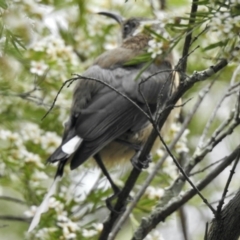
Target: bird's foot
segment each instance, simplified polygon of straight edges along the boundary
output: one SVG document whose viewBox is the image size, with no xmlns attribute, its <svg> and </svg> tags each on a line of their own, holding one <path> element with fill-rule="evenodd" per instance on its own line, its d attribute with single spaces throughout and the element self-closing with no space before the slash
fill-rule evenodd
<svg viewBox="0 0 240 240">
<path fill-rule="evenodd" d="M 144 161 L 140 161 L 139 157 L 141 152 L 142 151 L 139 151 L 132 157 L 131 162 L 134 167 L 140 171 L 143 169 L 145 169 L 149 167 L 149 163 L 152 162 L 152 157 L 151 153 L 149 153 Z"/>
<path fill-rule="evenodd" d="M 124 205 L 120 210 L 116 210 L 113 205 L 113 201 L 116 199 L 117 199 L 121 192 L 122 191 L 118 188 L 117 192 L 115 188 L 114 194 L 110 197 L 106 199 L 106 205 L 107 207 L 110 211 L 120 215 L 121 214 L 124 212 L 125 212 L 126 208 L 126 204 L 124 204 Z M 130 195 L 127 200 L 127 202 L 129 202 L 133 200 L 133 199 Z"/>
</svg>

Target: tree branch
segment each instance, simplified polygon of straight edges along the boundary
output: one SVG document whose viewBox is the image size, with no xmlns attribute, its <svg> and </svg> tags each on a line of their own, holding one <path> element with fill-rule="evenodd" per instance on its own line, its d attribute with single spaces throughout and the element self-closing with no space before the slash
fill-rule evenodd
<svg viewBox="0 0 240 240">
<path fill-rule="evenodd" d="M 231 182 L 233 175 L 236 172 L 234 172 L 239 161 L 240 155 L 240 150 L 238 154 L 238 155 L 231 170 L 230 169 L 230 173 L 223 192 L 221 200 L 220 199 L 219 203 L 217 207 L 217 210 L 216 217 L 220 217 L 221 216 L 221 212 L 223 204 L 224 204 L 224 200 L 226 197 L 228 190 L 228 188 Z"/>
<path fill-rule="evenodd" d="M 224 68 L 228 63 L 226 59 L 222 59 L 219 63 L 203 71 L 199 72 L 194 72 L 193 75 L 183 82 L 168 100 L 167 100 L 162 109 L 164 109 L 158 120 L 158 129 L 160 133 L 160 131 L 168 116 L 173 108 L 177 102 L 183 95 L 186 91 L 192 87 L 196 82 L 205 80 L 213 75 L 217 72 Z M 120 193 L 116 204 L 114 208 L 106 222 L 104 223 L 104 227 L 99 240 L 106 240 L 108 237 L 112 229 L 116 222 L 120 218 L 119 214 L 123 209 L 127 201 L 128 197 L 136 182 L 141 172 L 139 168 L 134 167 L 127 180 L 124 187 Z M 158 135 L 158 133 L 154 128 L 147 141 L 139 155 L 138 160 L 143 166 L 145 160 L 149 154 L 154 143 Z"/>
<path fill-rule="evenodd" d="M 229 202 L 224 208 L 221 213 L 221 216 L 213 219 L 208 233 L 207 240 L 224 240 L 229 239 L 234 240 L 238 240 L 240 235 L 240 230 L 239 226 L 240 218 L 240 189 L 237 193 Z M 240 151 L 238 148 L 238 152 Z"/>
<path fill-rule="evenodd" d="M 181 196 L 183 197 L 177 197 L 173 200 L 163 207 L 158 207 L 152 211 L 151 215 L 147 218 L 143 218 L 141 223 L 140 225 L 134 234 L 132 240 L 142 240 L 152 229 L 156 227 L 157 224 L 163 221 L 170 215 L 187 202 L 194 196 L 197 194 L 195 190 L 196 189 L 191 189 Z M 207 186 L 215 178 L 230 164 L 235 160 L 239 153 L 240 149 L 240 144 L 229 156 L 225 157 L 224 161 L 218 166 L 201 181 L 196 185 L 199 190 L 201 190 Z M 222 238 L 221 240 L 231 239 L 232 240 L 232 238 Z M 239 204 L 240 202 L 238 198 Z M 239 213 L 238 218 L 240 215 Z M 239 219 L 238 222 L 239 224 Z"/>
<path fill-rule="evenodd" d="M 192 39 L 192 34 L 193 26 L 195 22 L 197 9 L 198 9 L 198 0 L 193 0 L 192 3 L 191 11 L 189 21 L 189 26 L 185 40 L 182 54 L 181 65 L 180 70 L 181 68 L 181 72 L 186 72 L 187 67 L 187 63 L 188 53 L 191 45 Z"/>
</svg>

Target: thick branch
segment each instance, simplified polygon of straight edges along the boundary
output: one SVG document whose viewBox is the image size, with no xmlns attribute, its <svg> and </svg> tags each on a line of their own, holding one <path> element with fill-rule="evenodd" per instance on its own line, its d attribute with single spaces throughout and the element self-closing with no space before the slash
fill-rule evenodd
<svg viewBox="0 0 240 240">
<path fill-rule="evenodd" d="M 177 90 L 168 100 L 164 105 L 162 109 L 164 109 L 158 120 L 158 127 L 160 131 L 167 118 L 171 111 L 174 107 L 178 100 L 183 96 L 185 92 L 193 86 L 196 82 L 200 81 L 205 80 L 219 71 L 225 67 L 228 63 L 226 59 L 222 59 L 219 63 L 205 70 L 200 72 L 196 72 L 190 77 L 181 84 Z M 132 172 L 127 180 L 123 189 L 119 195 L 117 202 L 107 221 L 104 223 L 104 227 L 99 240 L 106 240 L 108 237 L 112 229 L 116 222 L 120 218 L 119 214 L 125 206 L 129 195 L 135 184 L 142 170 L 135 168 L 133 168 Z M 145 160 L 149 154 L 154 143 L 158 135 L 158 133 L 154 128 L 149 137 L 140 154 L 138 159 L 140 163 L 144 163 Z"/>
<path fill-rule="evenodd" d="M 144 238 L 152 229 L 156 227 L 157 224 L 163 221 L 170 215 L 187 202 L 194 196 L 196 195 L 196 193 L 195 189 L 190 189 L 189 191 L 185 193 L 182 197 L 179 197 L 174 201 L 169 202 L 166 206 L 154 209 L 151 215 L 147 218 L 143 218 L 141 223 L 134 235 L 135 236 L 131 239 L 133 240 L 137 240 L 144 239 Z M 209 183 L 211 183 L 213 179 L 217 177 L 227 166 L 233 162 L 238 155 L 240 147 L 239 145 L 229 156 L 225 157 L 224 161 L 210 173 L 205 177 L 206 178 L 196 185 L 199 190 L 201 190 L 206 187 Z M 227 239 L 232 239 L 230 238 L 224 238 Z"/>
<path fill-rule="evenodd" d="M 221 216 L 217 218 L 214 218 L 211 224 L 211 226 L 208 233 L 207 240 L 225 240 L 227 239 L 236 240 L 239 238 L 240 234 L 240 189 L 231 201 L 225 206 L 221 213 Z"/>
<path fill-rule="evenodd" d="M 181 65 L 181 72 L 186 72 L 187 64 L 187 58 L 191 43 L 192 39 L 192 34 L 193 26 L 195 22 L 196 14 L 198 7 L 198 0 L 193 0 L 192 2 L 192 6 L 190 15 L 189 24 L 189 28 L 187 32 L 187 36 L 186 36 L 184 45 L 182 54 Z"/>
</svg>

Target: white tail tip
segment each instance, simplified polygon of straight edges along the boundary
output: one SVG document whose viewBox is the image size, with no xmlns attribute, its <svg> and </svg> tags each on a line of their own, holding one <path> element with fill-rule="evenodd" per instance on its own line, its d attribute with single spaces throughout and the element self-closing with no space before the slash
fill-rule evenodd
<svg viewBox="0 0 240 240">
<path fill-rule="evenodd" d="M 57 176 L 51 186 L 44 198 L 44 199 L 38 208 L 33 218 L 29 227 L 28 232 L 30 232 L 38 225 L 40 220 L 41 214 L 47 211 L 48 209 L 49 200 L 51 196 L 55 193 L 57 184 L 60 179 L 60 176 Z"/>
<path fill-rule="evenodd" d="M 62 151 L 65 153 L 70 155 L 76 151 L 80 144 L 81 144 L 82 140 L 79 136 L 75 136 L 72 138 L 62 146 Z"/>
</svg>

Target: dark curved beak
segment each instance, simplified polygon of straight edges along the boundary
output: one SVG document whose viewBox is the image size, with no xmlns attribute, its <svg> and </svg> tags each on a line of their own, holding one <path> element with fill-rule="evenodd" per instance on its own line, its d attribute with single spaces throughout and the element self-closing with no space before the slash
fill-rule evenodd
<svg viewBox="0 0 240 240">
<path fill-rule="evenodd" d="M 123 19 L 124 21 L 123 17 L 115 13 L 102 11 L 100 12 L 98 12 L 98 14 L 106 16 L 111 18 L 115 20 L 121 25 L 122 25 Z"/>
</svg>

